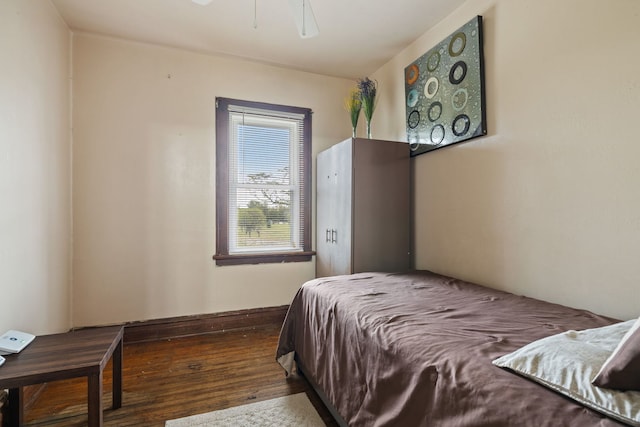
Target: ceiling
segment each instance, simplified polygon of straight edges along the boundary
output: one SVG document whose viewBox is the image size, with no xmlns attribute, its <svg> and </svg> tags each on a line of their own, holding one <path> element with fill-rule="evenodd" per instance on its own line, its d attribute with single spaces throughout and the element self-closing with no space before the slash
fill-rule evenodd
<svg viewBox="0 0 640 427">
<path fill-rule="evenodd" d="M 287 0 L 255 0 L 257 28 L 254 29 L 254 0 L 214 0 L 207 6 L 198 5 L 189 0 L 51 0 L 71 30 L 78 32 L 88 32 L 218 55 L 229 55 L 284 67 L 327 75 L 353 79 L 370 75 L 412 42 L 462 4 L 466 0 L 310 0 L 320 32 L 318 36 L 311 38 L 300 38 Z"/>
</svg>

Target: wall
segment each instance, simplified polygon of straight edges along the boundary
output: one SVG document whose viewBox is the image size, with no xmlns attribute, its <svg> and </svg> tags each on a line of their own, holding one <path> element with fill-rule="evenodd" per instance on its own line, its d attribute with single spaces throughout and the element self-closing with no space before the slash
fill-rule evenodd
<svg viewBox="0 0 640 427">
<path fill-rule="evenodd" d="M 314 108 L 314 154 L 351 134 L 341 103 L 352 82 L 244 62 L 80 34 L 74 37 L 74 258 L 73 323 L 70 318 L 71 245 L 69 32 L 48 1 L 5 0 L 0 3 L 0 196 L 0 329 L 18 328 L 41 334 L 78 326 L 286 304 L 301 282 L 313 276 L 313 263 L 227 267 L 216 267 L 211 257 L 215 249 L 214 97 L 223 96 Z M 405 139 L 403 68 L 476 14 L 484 15 L 488 122 L 489 136 L 415 157 L 416 266 L 517 292 L 624 318 L 637 317 L 640 235 L 639 146 L 633 124 L 640 100 L 640 59 L 635 55 L 640 4 L 632 0 L 564 0 L 470 0 L 375 73 L 381 92 L 373 126 L 376 138 Z"/>
<path fill-rule="evenodd" d="M 406 140 L 403 68 L 474 16 L 484 16 L 488 130 L 488 136 L 414 157 L 416 267 L 429 269 L 518 293 L 579 307 L 625 319 L 638 317 L 637 295 L 640 290 L 640 192 L 638 188 L 640 177 L 637 115 L 640 105 L 640 58 L 638 54 L 640 2 L 632 0 L 470 0 L 375 73 L 381 88 L 380 103 L 373 119 L 377 137 Z"/>
<path fill-rule="evenodd" d="M 184 51 L 84 34 L 74 34 L 74 49 L 74 151 L 74 264 L 74 326 L 93 325 L 288 304 L 301 283 L 315 276 L 315 262 L 217 267 L 211 257 L 215 251 L 215 100 L 217 96 L 305 107 L 313 109 L 313 154 L 351 135 L 348 117 L 341 104 L 353 82 L 227 58 L 215 57 Z"/>
<path fill-rule="evenodd" d="M 2 0 L 0 4 L 0 134 L 0 334 L 9 329 L 25 330 L 37 334 L 63 331 L 70 327 L 71 197 L 70 190 L 71 169 L 70 164 L 70 33 L 49 1 L 27 0 Z"/>
</svg>

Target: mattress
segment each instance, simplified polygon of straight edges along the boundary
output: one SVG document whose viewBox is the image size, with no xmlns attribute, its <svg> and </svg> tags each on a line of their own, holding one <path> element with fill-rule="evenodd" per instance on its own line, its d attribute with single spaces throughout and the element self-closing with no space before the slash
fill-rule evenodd
<svg viewBox="0 0 640 427">
<path fill-rule="evenodd" d="M 623 425 L 535 383 L 491 364 L 493 360 L 538 339 L 565 331 L 607 326 L 618 321 L 594 313 L 504 292 L 427 271 L 416 271 L 402 274 L 364 273 L 311 280 L 301 287 L 291 303 L 281 331 L 276 357 L 288 374 L 295 372 L 298 362 L 336 413 L 350 426 L 533 426 L 618 426 Z"/>
</svg>

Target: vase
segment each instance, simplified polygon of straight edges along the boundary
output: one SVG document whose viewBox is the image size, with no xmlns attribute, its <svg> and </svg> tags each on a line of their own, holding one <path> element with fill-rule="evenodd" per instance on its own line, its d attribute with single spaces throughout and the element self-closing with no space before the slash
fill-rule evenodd
<svg viewBox="0 0 640 427">
<path fill-rule="evenodd" d="M 352 137 L 355 138 L 357 137 L 357 131 L 356 133 L 357 128 L 358 127 L 354 126 L 352 128 Z"/>
<path fill-rule="evenodd" d="M 371 133 L 371 122 L 370 120 L 366 120 L 366 135 L 368 139 L 370 139 L 372 138 Z"/>
</svg>

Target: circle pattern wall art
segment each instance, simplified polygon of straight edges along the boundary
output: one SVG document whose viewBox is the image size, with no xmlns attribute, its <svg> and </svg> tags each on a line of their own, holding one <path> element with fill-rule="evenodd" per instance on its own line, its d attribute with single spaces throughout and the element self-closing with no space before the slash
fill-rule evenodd
<svg viewBox="0 0 640 427">
<path fill-rule="evenodd" d="M 482 16 L 477 16 L 405 68 L 405 94 L 407 139 L 411 148 L 411 155 L 414 156 L 486 134 L 482 23 Z"/>
</svg>

